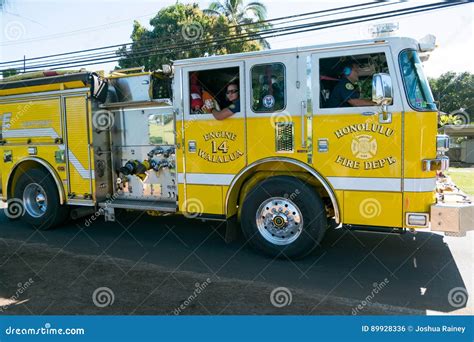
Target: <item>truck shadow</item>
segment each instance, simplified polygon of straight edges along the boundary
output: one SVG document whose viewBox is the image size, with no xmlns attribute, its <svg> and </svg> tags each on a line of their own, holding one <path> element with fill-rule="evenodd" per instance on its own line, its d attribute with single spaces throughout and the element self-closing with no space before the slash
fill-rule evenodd
<svg viewBox="0 0 474 342">
<path fill-rule="evenodd" d="M 364 315 L 364 303 L 368 302 L 419 310 L 450 312 L 466 306 L 467 299 L 452 298 L 459 289 L 467 296 L 466 287 L 459 269 L 448 246 L 443 240 L 443 236 L 430 233 L 408 233 L 400 235 L 367 233 L 340 229 L 328 231 L 320 249 L 304 259 L 296 261 L 268 258 L 250 250 L 242 239 L 227 245 L 223 240 L 225 223 L 214 221 L 189 220 L 179 217 L 151 217 L 134 213 L 121 212 L 117 216 L 117 223 L 104 223 L 102 218 L 85 227 L 83 219 L 71 222 L 59 229 L 45 232 L 36 232 L 22 222 L 10 222 L 0 213 L 0 237 L 38 243 L 43 243 L 75 253 L 94 255 L 105 255 L 154 264 L 176 271 L 190 271 L 211 274 L 215 277 L 221 277 L 263 282 L 292 289 L 297 289 L 321 298 L 320 305 L 324 305 L 325 298 L 334 297 L 348 298 L 362 305 L 355 313 Z M 318 304 L 311 313 L 318 314 Z"/>
</svg>

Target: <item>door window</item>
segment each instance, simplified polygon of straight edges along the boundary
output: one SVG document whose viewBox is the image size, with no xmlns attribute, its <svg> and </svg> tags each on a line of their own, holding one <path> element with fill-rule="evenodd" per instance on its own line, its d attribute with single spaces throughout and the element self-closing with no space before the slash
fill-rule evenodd
<svg viewBox="0 0 474 342">
<path fill-rule="evenodd" d="M 376 104 L 371 101 L 372 83 L 372 76 L 376 73 L 385 73 L 389 74 L 389 70 L 386 57 L 384 53 L 369 53 L 371 54 L 350 55 L 325 58 L 320 59 L 319 65 L 320 85 L 320 108 L 332 108 L 355 107 L 373 106 Z"/>
<path fill-rule="evenodd" d="M 189 89 L 189 113 L 192 115 L 211 114 L 212 110 L 221 111 L 228 109 L 234 114 L 239 113 L 241 106 L 241 102 L 239 84 L 239 67 L 230 67 L 224 68 L 206 70 L 190 71 L 188 75 Z"/>
<path fill-rule="evenodd" d="M 281 111 L 285 109 L 286 105 L 285 73 L 285 66 L 281 63 L 258 64 L 251 68 L 252 100 L 252 110 L 257 113 L 259 112 L 263 113 Z"/>
</svg>

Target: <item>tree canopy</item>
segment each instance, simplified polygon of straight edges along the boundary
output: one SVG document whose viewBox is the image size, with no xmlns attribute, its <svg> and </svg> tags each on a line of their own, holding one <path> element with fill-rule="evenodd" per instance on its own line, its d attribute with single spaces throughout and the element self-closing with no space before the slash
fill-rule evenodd
<svg viewBox="0 0 474 342">
<path fill-rule="evenodd" d="M 221 0 L 219 1 L 214 1 L 210 3 L 209 8 L 204 10 L 204 14 L 215 15 L 224 15 L 232 25 L 235 25 L 237 34 L 249 33 L 256 34 L 258 30 L 271 27 L 271 25 L 263 22 L 266 18 L 267 14 L 266 6 L 262 3 L 258 2 L 252 2 L 245 4 L 243 0 Z M 258 40 L 265 48 L 271 48 L 268 42 L 257 34 Z"/>
<path fill-rule="evenodd" d="M 429 79 L 430 86 L 432 90 L 434 98 L 438 103 L 438 108 L 439 110 L 448 114 L 455 112 L 463 108 L 468 114 L 469 112 L 471 122 L 474 121 L 474 74 L 467 72 L 456 73 L 452 71 L 444 73 L 437 78 L 433 78 Z"/>
<path fill-rule="evenodd" d="M 132 44 L 128 47 L 124 46 L 116 52 L 120 57 L 119 66 L 123 68 L 143 66 L 148 70 L 160 69 L 163 64 L 167 64 L 174 60 L 218 54 L 224 54 L 262 50 L 266 45 L 259 39 L 246 41 L 241 39 L 229 40 L 229 38 L 235 37 L 240 34 L 240 26 L 233 24 L 225 14 L 215 13 L 211 14 L 200 9 L 198 4 L 187 4 L 177 3 L 160 10 L 150 21 L 151 28 L 147 29 L 135 20 L 131 36 Z"/>
</svg>

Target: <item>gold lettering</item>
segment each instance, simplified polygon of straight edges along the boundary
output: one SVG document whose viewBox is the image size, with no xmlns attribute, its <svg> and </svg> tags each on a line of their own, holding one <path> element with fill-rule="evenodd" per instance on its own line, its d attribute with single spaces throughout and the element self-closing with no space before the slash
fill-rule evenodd
<svg viewBox="0 0 474 342">
<path fill-rule="evenodd" d="M 234 141 L 236 140 L 237 136 L 235 133 L 226 131 L 221 131 L 217 132 L 209 132 L 204 134 L 203 137 L 205 141 L 221 138 L 229 140 Z"/>
<path fill-rule="evenodd" d="M 394 130 L 385 126 L 373 123 L 372 124 L 368 123 L 360 123 L 358 124 L 354 124 L 335 130 L 334 133 L 338 139 L 342 137 L 351 133 L 356 133 L 362 131 L 372 132 L 380 134 L 390 138 L 394 134 Z"/>
<path fill-rule="evenodd" d="M 359 169 L 360 167 L 360 163 L 357 161 L 351 160 L 338 155 L 336 158 L 336 163 L 338 163 L 345 167 L 353 169 Z"/>
<path fill-rule="evenodd" d="M 216 163 L 227 163 L 235 160 L 239 158 L 245 154 L 239 150 L 223 156 L 220 156 L 212 155 L 200 149 L 199 148 L 198 155 L 199 157 L 209 162 Z"/>
</svg>

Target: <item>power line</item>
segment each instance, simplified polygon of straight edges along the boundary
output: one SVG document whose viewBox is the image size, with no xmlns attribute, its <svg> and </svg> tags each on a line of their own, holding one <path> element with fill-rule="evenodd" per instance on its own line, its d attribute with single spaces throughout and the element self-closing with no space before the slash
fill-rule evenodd
<svg viewBox="0 0 474 342">
<path fill-rule="evenodd" d="M 237 25 L 232 25 L 228 27 L 230 28 L 243 27 L 251 25 L 260 25 L 263 23 L 267 23 L 271 21 L 278 21 L 284 19 L 288 19 L 316 14 L 319 13 L 326 13 L 330 11 L 335 11 L 366 6 L 374 5 L 374 2 L 368 2 L 370 3 L 356 4 L 358 5 L 345 6 L 332 9 L 317 11 L 309 12 L 295 15 L 287 17 L 282 17 L 249 23 Z M 130 43 L 124 43 L 88 49 L 80 50 L 69 52 L 36 57 L 26 59 L 27 63 L 29 61 L 48 58 L 51 57 L 63 56 L 68 55 L 101 50 L 113 48 L 119 48 L 123 46 L 133 45 L 134 41 Z M 14 62 L 19 62 L 23 63 L 23 59 L 5 62 L 1 62 L 0 65 L 13 63 Z M 392 3 L 386 3 L 383 5 L 389 5 Z"/>
<path fill-rule="evenodd" d="M 167 50 L 174 49 L 174 52 L 183 52 L 190 48 L 205 44 L 205 45 L 223 43 L 237 39 L 242 41 L 255 40 L 255 35 L 260 35 L 264 38 L 275 37 L 318 30 L 323 29 L 375 20 L 388 18 L 400 15 L 417 13 L 459 5 L 465 3 L 436 3 L 438 4 L 425 5 L 387 12 L 383 14 L 378 13 L 347 18 L 329 20 L 324 22 L 299 25 L 275 29 L 271 29 L 258 32 L 211 41 L 205 41 L 198 43 L 189 43 L 183 46 L 181 45 L 169 46 L 156 49 L 139 52 L 134 51 L 134 57 L 138 59 L 143 58 L 160 55 L 168 53 Z M 65 65 L 64 63 L 42 65 L 37 68 L 54 67 L 70 67 L 74 66 L 76 67 L 97 64 L 92 62 L 102 61 L 102 63 L 120 60 L 123 56 L 117 57 L 106 57 L 82 60 Z M 37 66 L 28 68 L 31 70 Z"/>
<path fill-rule="evenodd" d="M 48 61 L 48 63 L 59 62 L 68 63 L 78 61 L 84 61 L 84 58 L 101 57 L 108 57 L 112 58 L 117 56 L 117 49 L 109 52 L 102 52 L 90 54 L 74 56 L 70 58 L 66 59 L 52 59 Z M 348 13 L 362 10 L 359 8 L 342 11 L 338 13 L 328 13 L 307 18 L 301 18 L 276 24 L 277 25 L 285 24 L 287 23 L 312 19 L 341 14 Z M 142 42 L 141 51 L 145 51 L 144 49 L 152 48 L 156 41 L 156 38 L 151 41 L 147 42 Z M 402 3 L 400 1 L 399 2 L 385 3 L 376 3 L 376 6 L 367 7 L 363 8 L 364 10 L 369 9 L 390 5 Z M 176 39 L 170 39 L 175 43 L 180 42 L 187 43 L 180 34 Z M 40 65 L 45 62 L 34 63 L 29 63 L 29 68 L 34 67 Z M 24 61 L 21 59 L 16 67 L 22 66 Z M 280 20 L 284 17 L 279 18 L 271 19 L 264 21 L 266 22 L 274 20 Z M 307 12 L 306 14 L 296 15 L 299 16 L 307 16 Z M 247 26 L 250 24 L 244 24 L 240 26 Z M 222 35 L 223 35 L 223 32 L 216 32 Z M 314 14 L 314 12 L 310 12 L 310 14 Z M 133 52 L 135 53 L 138 51 L 134 50 Z M 129 43 L 132 45 L 135 43 Z M 324 11 L 327 12 L 328 10 Z"/>
<path fill-rule="evenodd" d="M 306 32 L 328 28 L 365 22 L 367 21 L 387 18 L 399 15 L 400 10 L 398 11 L 393 11 L 393 14 L 380 16 L 380 14 L 373 18 L 354 21 L 354 19 L 358 19 L 369 16 L 368 15 L 329 21 L 315 24 L 295 25 L 297 27 L 292 27 L 283 29 L 279 29 L 279 32 L 258 32 L 266 38 L 270 34 L 268 37 L 275 37 L 298 33 Z M 137 59 L 160 55 L 168 53 L 166 50 L 173 49 L 177 52 L 182 52 L 187 50 L 191 47 L 204 44 L 206 45 L 219 43 L 223 43 L 223 41 L 231 41 L 236 40 L 247 41 L 255 39 L 254 34 L 247 34 L 245 35 L 231 37 L 217 41 L 207 41 L 196 44 L 188 44 L 187 46 L 181 47 L 185 49 L 177 50 L 180 46 L 172 46 L 139 53 L 133 56 Z M 119 61 L 124 56 L 112 58 L 110 57 L 98 58 L 87 60 L 83 60 L 68 64 L 67 67 L 75 67 L 98 64 L 93 62 L 103 61 L 101 63 Z M 425 9 L 412 10 L 421 7 L 427 7 L 425 6 L 411 7 L 409 11 L 405 10 L 406 14 L 411 14 L 426 11 Z M 58 62 L 58 64 L 41 65 L 39 69 L 47 67 L 63 68 L 67 66 Z M 442 3 L 437 5 L 436 9 L 453 6 L 459 4 L 452 4 Z M 329 23 L 335 24 L 330 26 L 308 28 L 308 26 L 322 25 L 326 25 Z M 293 32 L 284 32 L 286 31 L 291 31 Z"/>
<path fill-rule="evenodd" d="M 171 49 L 175 50 L 181 48 L 187 49 L 191 48 L 195 48 L 213 43 L 221 43 L 225 44 L 226 42 L 249 37 L 253 38 L 249 40 L 258 39 L 258 35 L 266 34 L 288 30 L 292 30 L 310 25 L 322 25 L 343 20 L 348 20 L 352 18 L 346 18 L 317 23 L 306 24 L 298 26 L 296 25 L 288 27 L 278 28 L 273 28 L 259 31 L 259 32 L 228 37 L 224 39 L 204 40 L 199 41 L 199 43 L 190 43 L 181 38 L 184 44 L 176 44 L 174 40 L 170 39 L 174 45 L 170 45 L 162 44 L 163 47 L 159 49 L 155 48 L 151 50 L 155 55 L 160 51 L 166 51 Z M 29 70 L 36 68 L 57 67 L 63 66 L 65 65 L 72 66 L 80 64 L 84 66 L 86 62 L 97 62 L 101 61 L 106 62 L 112 62 L 124 57 L 122 56 L 117 57 L 116 51 L 114 51 L 112 56 L 105 54 L 99 54 L 97 58 L 92 58 L 86 59 L 82 56 L 71 61 L 63 61 L 60 63 L 36 64 L 27 68 Z M 148 42 L 137 50 L 132 50 L 136 58 L 142 58 L 149 55 L 150 51 Z M 403 9 L 395 11 L 395 12 L 405 11 L 416 7 L 411 8 Z M 374 14 L 367 15 L 364 17 L 380 15 L 380 13 L 376 13 Z M 421 6 L 423 7 L 436 5 L 434 4 Z M 299 16 L 306 15 L 306 13 L 301 15 Z"/>
<path fill-rule="evenodd" d="M 71 59 L 53 59 L 48 62 L 62 61 L 65 63 L 79 60 L 82 58 L 113 56 L 116 56 L 117 50 L 115 50 L 108 52 L 102 52 L 84 55 L 76 56 L 71 57 Z M 328 13 L 307 18 L 303 18 L 295 19 L 281 23 L 276 24 L 274 25 L 279 25 L 287 23 L 312 19 L 341 14 L 348 13 L 361 10 L 360 8 L 342 11 L 338 13 Z M 362 8 L 365 9 L 371 9 L 383 6 L 391 5 L 401 3 L 401 1 L 396 2 L 386 3 L 378 3 L 374 6 Z M 142 48 L 153 47 L 156 40 L 155 38 L 151 41 L 143 44 Z M 243 24 L 240 26 L 245 26 L 258 24 L 262 23 L 262 21 L 255 23 Z M 275 20 L 280 20 L 285 17 L 281 17 L 279 18 L 266 20 L 263 22 L 267 22 Z M 304 14 L 296 15 L 290 17 L 303 16 L 307 16 L 308 12 Z M 183 38 L 179 35 L 175 42 L 178 41 L 180 36 L 181 40 L 184 44 Z M 41 64 L 36 63 L 29 64 L 30 67 Z M 18 62 L 20 66 L 23 65 L 23 60 Z M 316 12 L 309 12 L 309 14 L 313 14 Z M 132 45 L 135 43 L 130 43 L 128 44 Z M 328 10 L 323 11 L 327 12 Z"/>
<path fill-rule="evenodd" d="M 54 39 L 59 37 L 75 35 L 85 32 L 97 31 L 101 28 L 106 28 L 109 26 L 114 26 L 120 24 L 129 24 L 131 19 L 135 20 L 141 18 L 147 17 L 156 13 L 150 13 L 143 15 L 137 17 L 124 19 L 122 20 L 110 22 L 106 24 L 98 25 L 71 31 L 53 34 L 39 37 L 35 37 L 27 39 L 23 39 L 18 41 L 13 41 L 0 43 L 0 46 L 4 46 L 19 45 L 38 41 Z M 9 13 L 13 15 L 13 13 Z"/>
</svg>

